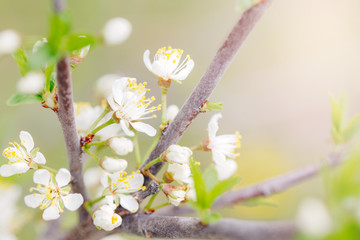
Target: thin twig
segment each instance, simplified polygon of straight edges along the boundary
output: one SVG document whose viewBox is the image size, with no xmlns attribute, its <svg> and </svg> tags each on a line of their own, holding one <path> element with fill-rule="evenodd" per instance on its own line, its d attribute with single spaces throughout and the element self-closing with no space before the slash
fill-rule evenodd
<svg viewBox="0 0 360 240">
<path fill-rule="evenodd" d="M 307 166 L 302 168 L 273 178 L 260 183 L 243 188 L 233 192 L 229 192 L 223 195 L 214 203 L 213 208 L 218 208 L 238 203 L 253 198 L 265 196 L 265 197 L 282 192 L 315 176 L 325 167 L 334 167 L 338 165 L 343 159 L 343 155 L 339 153 L 330 155 L 329 159 L 325 163 L 317 164 L 311 164 Z M 182 207 L 175 207 L 171 206 L 159 210 L 154 213 L 155 215 L 162 216 L 168 216 L 183 215 L 191 213 L 195 210 L 184 206 Z"/>
<path fill-rule="evenodd" d="M 155 159 L 171 145 L 176 143 L 180 138 L 186 129 L 191 123 L 194 118 L 200 113 L 200 109 L 205 102 L 210 96 L 212 92 L 229 66 L 242 44 L 248 35 L 262 15 L 269 4 L 270 0 L 265 0 L 260 3 L 252 7 L 245 12 L 234 27 L 225 41 L 219 49 L 213 59 L 207 70 L 173 121 L 161 137 L 158 143 L 141 168 L 142 168 L 151 161 Z M 151 173 L 156 174 L 160 169 L 163 163 L 158 163 L 151 168 Z M 146 180 L 147 184 L 150 180 L 148 177 Z"/>
<path fill-rule="evenodd" d="M 57 76 L 58 92 L 59 106 L 58 117 L 61 124 L 65 140 L 69 164 L 69 168 L 72 176 L 72 191 L 83 195 L 85 201 L 88 201 L 88 196 L 84 182 L 82 170 L 83 170 L 83 164 L 81 160 L 82 151 L 80 145 L 80 140 L 76 130 L 74 110 L 73 102 L 72 85 L 71 72 L 69 60 L 66 56 L 59 61 L 57 65 Z M 84 219 L 88 217 L 87 211 L 82 207 L 79 211 L 80 219 Z"/>
</svg>

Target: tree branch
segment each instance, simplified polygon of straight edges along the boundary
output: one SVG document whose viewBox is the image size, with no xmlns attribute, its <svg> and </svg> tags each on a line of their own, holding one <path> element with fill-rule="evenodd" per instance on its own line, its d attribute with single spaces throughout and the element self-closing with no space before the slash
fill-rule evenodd
<svg viewBox="0 0 360 240">
<path fill-rule="evenodd" d="M 201 224 L 200 219 L 188 217 L 174 217 L 138 215 L 130 215 L 123 219 L 123 223 L 120 228 L 120 231 L 148 238 L 166 238 L 170 239 L 187 238 L 225 239 L 260 240 L 258 239 L 279 240 L 292 239 L 295 229 L 294 224 L 290 222 L 278 221 L 262 221 L 248 220 L 226 219 L 221 219 L 218 223 L 206 225 Z"/>
<path fill-rule="evenodd" d="M 58 62 L 57 67 L 57 73 L 58 95 L 59 106 L 58 117 L 61 124 L 65 140 L 67 153 L 69 162 L 69 167 L 72 177 L 72 191 L 83 195 L 85 201 L 89 200 L 85 185 L 83 180 L 83 176 L 82 171 L 83 170 L 81 158 L 82 153 L 80 145 L 80 140 L 76 130 L 73 100 L 72 88 L 71 71 L 68 57 L 64 57 Z M 80 220 L 88 217 L 87 211 L 82 207 L 79 212 L 80 214 Z"/>
<path fill-rule="evenodd" d="M 312 164 L 300 169 L 284 174 L 254 185 L 243 188 L 233 192 L 229 192 L 223 195 L 214 203 L 213 208 L 218 208 L 238 203 L 253 198 L 265 196 L 266 197 L 278 193 L 282 192 L 317 175 L 324 167 L 334 167 L 338 165 L 342 160 L 342 154 L 338 153 L 336 154 L 332 154 L 326 162 L 321 164 Z M 158 216 L 166 216 L 183 215 L 191 213 L 195 210 L 184 206 L 182 207 L 176 207 L 170 206 L 157 210 L 154 214 Z"/>
<path fill-rule="evenodd" d="M 163 134 L 152 152 L 141 168 L 142 168 L 152 160 L 156 158 L 172 144 L 174 144 L 179 140 L 183 133 L 193 120 L 200 112 L 201 107 L 210 96 L 212 92 L 229 66 L 242 44 L 248 35 L 262 15 L 269 4 L 270 0 L 263 0 L 262 2 L 252 7 L 245 12 L 230 33 L 225 41 L 219 49 L 213 59 L 207 70 L 185 103 L 180 110 L 176 117 Z M 156 174 L 160 169 L 163 163 L 159 163 L 151 167 L 151 173 Z M 146 183 L 150 181 L 148 177 Z"/>
</svg>

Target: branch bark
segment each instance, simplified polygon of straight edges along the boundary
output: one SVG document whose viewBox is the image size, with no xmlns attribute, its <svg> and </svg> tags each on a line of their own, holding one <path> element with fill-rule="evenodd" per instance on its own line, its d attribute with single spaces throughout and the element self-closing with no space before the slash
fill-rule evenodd
<svg viewBox="0 0 360 240">
<path fill-rule="evenodd" d="M 250 199 L 258 197 L 266 197 L 278 193 L 283 192 L 290 188 L 307 180 L 315 176 L 325 167 L 334 167 L 341 163 L 342 159 L 342 154 L 340 153 L 330 155 L 328 160 L 324 163 L 320 164 L 312 164 L 300 169 L 284 174 L 254 185 L 243 188 L 233 192 L 229 192 L 223 195 L 214 203 L 213 208 L 218 208 L 234 204 Z M 176 207 L 170 206 L 158 210 L 154 214 L 158 216 L 166 216 L 183 215 L 188 214 L 193 212 L 193 209 L 186 207 Z"/>
<path fill-rule="evenodd" d="M 68 159 L 69 163 L 69 167 L 72 177 L 72 191 L 83 195 L 85 201 L 89 200 L 85 185 L 83 180 L 83 176 L 82 172 L 83 168 L 81 158 L 82 153 L 80 145 L 80 140 L 76 130 L 74 110 L 72 89 L 71 70 L 69 60 L 66 56 L 58 62 L 57 67 L 58 100 L 59 104 L 58 117 L 61 124 L 65 140 Z M 79 212 L 81 220 L 88 217 L 87 211 L 82 207 Z"/>
<path fill-rule="evenodd" d="M 219 49 L 213 59 L 207 70 L 185 103 L 180 110 L 176 117 L 161 137 L 158 143 L 145 162 L 141 167 L 142 168 L 152 160 L 156 158 L 172 144 L 175 144 L 180 138 L 186 129 L 191 123 L 194 118 L 200 113 L 200 109 L 205 102 L 208 99 L 235 56 L 244 41 L 257 22 L 263 14 L 270 2 L 270 0 L 263 0 L 262 2 L 252 7 L 245 12 L 230 33 L 225 41 Z M 163 163 L 159 163 L 150 168 L 152 174 L 156 174 L 160 169 Z M 147 185 L 150 180 L 148 177 L 146 180 Z"/>
</svg>

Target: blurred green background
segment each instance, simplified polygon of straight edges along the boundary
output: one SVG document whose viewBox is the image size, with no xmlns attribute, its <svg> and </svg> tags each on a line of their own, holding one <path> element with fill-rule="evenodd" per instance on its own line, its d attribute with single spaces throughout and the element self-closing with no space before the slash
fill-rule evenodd
<svg viewBox="0 0 360 240">
<path fill-rule="evenodd" d="M 329 130 L 331 126 L 329 92 L 337 96 L 345 92 L 349 101 L 349 112 L 356 113 L 360 107 L 359 81 L 360 77 L 360 19 L 359 14 L 360 4 L 358 0 L 339 1 L 331 0 L 280 0 L 274 1 L 244 44 L 212 96 L 210 100 L 224 102 L 223 118 L 220 122 L 220 134 L 232 133 L 237 130 L 243 135 L 237 174 L 243 179 L 240 186 L 245 186 L 325 158 L 332 148 Z M 133 31 L 129 39 L 120 46 L 96 48 L 73 73 L 75 101 L 89 101 L 94 103 L 94 88 L 97 78 L 108 73 L 117 73 L 136 78 L 140 81 L 147 81 L 155 96 L 159 96 L 156 78 L 148 71 L 143 63 L 142 56 L 146 49 L 150 49 L 152 56 L 158 48 L 165 46 L 184 49 L 185 54 L 190 54 L 195 63 L 195 68 L 182 85 L 173 83 L 168 96 L 169 103 L 181 106 L 206 69 L 217 49 L 240 16 L 235 10 L 236 1 L 194 0 L 98 0 L 86 1 L 74 0 L 68 2 L 75 32 L 97 33 L 108 19 L 115 17 L 124 17 L 132 23 Z M 0 59 L 0 112 L 0 147 L 5 148 L 10 140 L 17 140 L 20 130 L 29 131 L 33 136 L 36 146 L 40 147 L 51 167 L 67 167 L 66 156 L 60 125 L 55 114 L 37 104 L 8 107 L 5 102 L 15 91 L 16 82 L 21 77 L 13 60 L 8 56 Z M 48 20 L 51 12 L 51 1 L 35 0 L 31 1 L 1 0 L 0 17 L 0 30 L 15 29 L 24 35 L 40 38 L 47 35 Z M 226 215 L 242 218 L 289 218 L 295 214 L 297 204 L 305 195 L 322 195 L 321 180 L 311 180 L 285 193 L 274 196 L 268 199 L 278 207 L 265 206 L 255 207 L 236 206 L 237 211 L 223 210 Z M 195 145 L 207 136 L 206 127 L 212 112 L 198 116 L 179 143 L 189 146 Z M 151 139 L 143 134 L 140 141 L 145 150 Z M 15 181 L 26 181 L 32 179 L 29 175 L 12 177 Z M 210 154 L 200 154 L 204 162 Z M 151 121 L 155 126 L 159 124 L 159 119 Z M 134 160 L 131 154 L 127 160 Z"/>
</svg>

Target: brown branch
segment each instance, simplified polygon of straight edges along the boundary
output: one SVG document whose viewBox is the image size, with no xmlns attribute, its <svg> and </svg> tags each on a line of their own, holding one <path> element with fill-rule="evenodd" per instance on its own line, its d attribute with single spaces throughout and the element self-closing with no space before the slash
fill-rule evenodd
<svg viewBox="0 0 360 240">
<path fill-rule="evenodd" d="M 71 71 L 68 57 L 64 57 L 58 62 L 57 67 L 58 100 L 59 104 L 58 117 L 61 124 L 65 140 L 67 153 L 69 162 L 69 167 L 72 177 L 72 191 L 83 195 L 85 201 L 89 200 L 85 185 L 83 179 L 83 174 L 82 172 L 83 168 L 81 158 L 82 153 L 80 145 L 80 140 L 76 130 L 73 100 L 72 88 Z M 79 212 L 81 220 L 88 217 L 87 211 L 82 207 Z"/>
<path fill-rule="evenodd" d="M 231 239 L 254 240 L 264 239 L 271 240 L 284 240 L 291 239 L 295 231 L 295 226 L 292 222 L 276 221 L 261 221 L 249 220 L 227 219 L 222 219 L 215 224 L 203 225 L 198 218 L 184 217 L 176 217 L 137 215 L 131 215 L 123 219 L 123 223 L 120 228 L 120 231 L 148 238 L 160 238 L 175 239 L 182 238 Z"/>
<path fill-rule="evenodd" d="M 186 129 L 191 123 L 194 118 L 200 113 L 200 108 L 210 96 L 212 92 L 229 66 L 242 44 L 248 35 L 262 15 L 269 4 L 270 0 L 265 0 L 260 3 L 252 7 L 245 12 L 230 33 L 225 41 L 219 49 L 213 59 L 207 70 L 185 103 L 180 110 L 176 117 L 161 137 L 158 143 L 146 161 L 141 167 L 142 168 L 152 160 L 156 158 L 172 144 L 175 144 L 180 138 Z M 151 168 L 151 173 L 156 174 L 160 169 L 163 163 L 158 163 Z M 150 181 L 148 177 L 146 183 Z"/>
<path fill-rule="evenodd" d="M 234 204 L 250 199 L 258 197 L 265 197 L 282 192 L 315 176 L 325 167 L 334 167 L 341 163 L 342 159 L 342 154 L 338 153 L 339 154 L 332 154 L 326 162 L 322 164 L 312 164 L 300 169 L 284 174 L 254 185 L 243 188 L 233 192 L 229 192 L 223 195 L 214 203 L 213 208 L 218 208 Z M 191 213 L 195 210 L 187 207 L 176 207 L 170 206 L 158 210 L 154 214 L 158 216 L 166 216 L 183 215 Z"/>
</svg>

